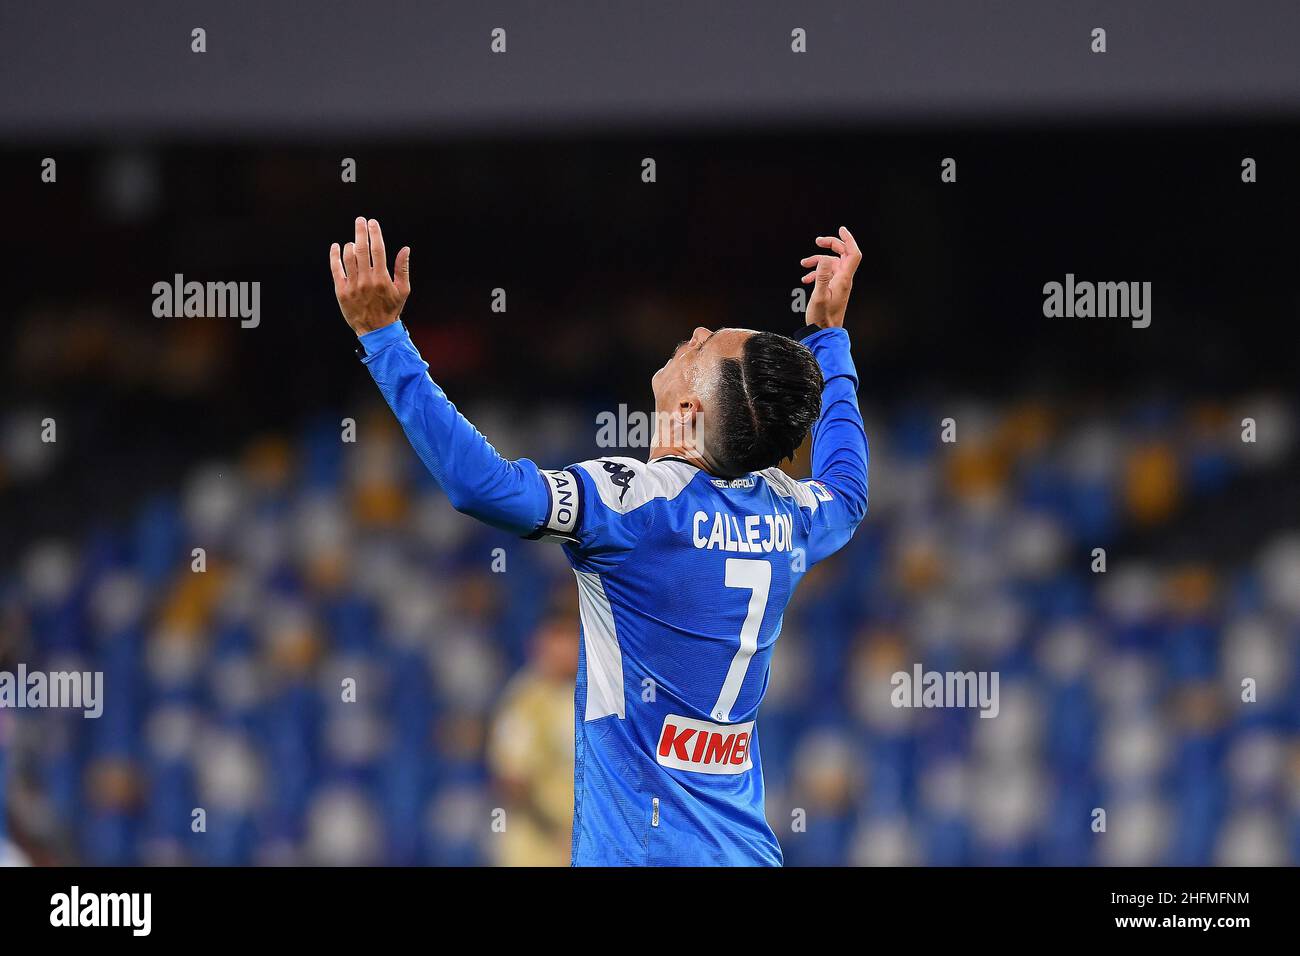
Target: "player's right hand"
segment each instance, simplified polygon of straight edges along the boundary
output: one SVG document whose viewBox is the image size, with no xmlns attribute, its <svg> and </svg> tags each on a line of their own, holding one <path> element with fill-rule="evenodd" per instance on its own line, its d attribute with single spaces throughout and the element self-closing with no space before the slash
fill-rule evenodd
<svg viewBox="0 0 1300 956">
<path fill-rule="evenodd" d="M 410 247 L 403 247 L 396 256 L 393 277 L 389 276 L 382 232 L 376 220 L 359 217 L 355 220 L 355 239 L 341 248 L 337 242 L 330 246 L 330 261 L 336 297 L 345 319 L 358 336 L 390 325 L 398 320 L 410 293 L 409 269 Z"/>
<path fill-rule="evenodd" d="M 820 254 L 809 256 L 801 260 L 801 265 L 811 270 L 801 280 L 803 284 L 813 283 L 813 292 L 809 299 L 805 315 L 807 324 L 827 328 L 842 327 L 854 276 L 862 257 L 858 244 L 846 227 L 840 226 L 838 237 L 826 236 L 816 237 L 816 246 L 832 251 L 835 255 Z"/>
</svg>

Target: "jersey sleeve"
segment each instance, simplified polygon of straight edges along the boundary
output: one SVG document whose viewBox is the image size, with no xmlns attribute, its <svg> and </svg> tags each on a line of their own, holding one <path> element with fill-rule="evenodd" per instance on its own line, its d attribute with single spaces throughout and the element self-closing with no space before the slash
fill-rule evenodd
<svg viewBox="0 0 1300 956">
<path fill-rule="evenodd" d="M 824 380 L 820 415 L 812 431 L 812 477 L 796 483 L 795 495 L 801 507 L 809 513 L 808 562 L 810 566 L 837 551 L 846 544 L 866 514 L 868 499 L 868 445 L 857 401 L 858 377 L 851 355 L 849 333 L 842 328 L 824 329 L 808 326 L 815 331 L 804 335 L 802 341 L 813 353 L 822 369 Z"/>
<path fill-rule="evenodd" d="M 540 469 L 529 459 L 509 460 L 502 457 L 476 428 L 460 413 L 429 375 L 427 367 L 401 321 L 359 337 L 361 357 L 418 455 L 457 510 L 493 526 L 519 535 L 532 536 L 555 514 L 549 486 Z"/>
<path fill-rule="evenodd" d="M 631 549 L 650 518 L 650 510 L 637 508 L 653 496 L 646 464 L 629 458 L 609 458 L 583 462 L 565 469 L 541 469 L 530 459 L 506 460 L 456 408 L 434 380 L 401 321 L 359 337 L 362 359 L 418 455 L 457 510 L 493 526 L 532 539 L 553 539 L 567 544 L 572 562 L 605 568 Z"/>
</svg>

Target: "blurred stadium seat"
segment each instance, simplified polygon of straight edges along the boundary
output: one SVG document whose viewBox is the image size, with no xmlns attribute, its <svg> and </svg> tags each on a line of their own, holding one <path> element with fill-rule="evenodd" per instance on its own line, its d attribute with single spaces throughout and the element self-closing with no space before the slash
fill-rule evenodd
<svg viewBox="0 0 1300 956">
<path fill-rule="evenodd" d="M 1190 558 L 1164 546 L 1233 488 L 1294 465 L 1292 439 L 1266 452 L 1241 442 L 1228 409 L 1202 403 L 1115 404 L 1105 414 L 1030 401 L 961 406 L 961 442 L 940 444 L 935 407 L 910 406 L 868 421 L 872 460 L 870 517 L 848 549 L 810 574 L 787 615 L 761 720 L 770 817 L 791 865 L 1300 863 L 1300 539 L 1257 526 L 1241 534 L 1267 543 L 1242 559 L 1215 560 L 1213 542 Z M 571 685 L 576 636 L 571 577 L 554 546 L 513 540 L 453 513 L 379 408 L 347 445 L 332 422 L 249 442 L 239 460 L 195 466 L 175 493 L 140 499 L 120 527 L 31 547 L 2 585 L 9 647 L 35 666 L 102 670 L 116 705 L 95 721 L 62 711 L 0 713 L 10 812 L 35 858 L 103 864 L 170 863 L 472 864 L 565 862 L 571 796 Z M 1000 672 L 1000 717 L 982 721 L 974 710 L 908 710 L 890 706 L 890 675 L 920 661 L 930 668 Z M 587 421 L 513 421 L 515 433 L 584 435 Z M 1293 408 L 1274 399 L 1275 434 L 1292 434 Z M 190 549 L 206 548 L 206 572 L 190 571 Z M 1091 832 L 1094 807 L 1107 808 L 1107 833 Z M 1242 703 L 1242 678 L 1258 682 L 1258 702 Z M 1106 573 L 1092 573 L 1094 547 L 1108 549 Z M 191 832 L 194 807 L 206 810 L 206 833 Z M 341 700 L 345 679 L 355 679 L 356 702 Z"/>
</svg>

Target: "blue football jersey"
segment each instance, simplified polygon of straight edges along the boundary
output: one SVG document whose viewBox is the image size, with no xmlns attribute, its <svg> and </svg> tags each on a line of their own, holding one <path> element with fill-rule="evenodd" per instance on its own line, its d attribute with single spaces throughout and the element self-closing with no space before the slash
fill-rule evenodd
<svg viewBox="0 0 1300 956">
<path fill-rule="evenodd" d="M 527 459 L 507 461 L 459 414 L 430 378 L 405 330 L 398 324 L 361 337 L 365 361 L 421 457 L 459 510 L 526 537 L 559 539 L 576 576 L 582 629 L 575 703 L 575 803 L 572 859 L 575 865 L 780 865 L 780 845 L 766 820 L 758 719 L 785 607 L 805 570 L 843 546 L 864 516 L 867 502 L 867 447 L 856 399 L 857 379 L 844 329 L 810 330 L 804 340 L 819 360 L 825 379 L 821 414 L 813 430 L 813 479 L 797 481 L 775 467 L 736 479 L 717 478 L 683 459 L 668 456 L 645 462 L 619 456 L 591 460 L 563 469 L 541 469 Z"/>
</svg>

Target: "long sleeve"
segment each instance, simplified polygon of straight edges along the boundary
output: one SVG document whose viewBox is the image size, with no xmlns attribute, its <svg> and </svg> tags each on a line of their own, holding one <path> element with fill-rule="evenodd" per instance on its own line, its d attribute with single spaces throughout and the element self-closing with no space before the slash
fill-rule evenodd
<svg viewBox="0 0 1300 956">
<path fill-rule="evenodd" d="M 361 336 L 359 342 L 365 353 L 362 359 L 418 455 L 457 510 L 499 528 L 524 536 L 535 532 L 547 518 L 551 492 L 539 468 L 530 459 L 504 460 L 479 431 L 460 413 L 429 375 L 427 367 L 401 321 Z"/>
<path fill-rule="evenodd" d="M 823 372 L 824 382 L 820 415 L 812 431 L 812 478 L 804 483 L 811 488 L 819 504 L 813 518 L 812 563 L 833 553 L 845 544 L 866 514 L 868 498 L 868 445 L 857 401 L 858 376 L 852 359 L 849 335 L 843 328 L 821 329 L 802 335 L 802 341 L 814 354 Z"/>
</svg>

